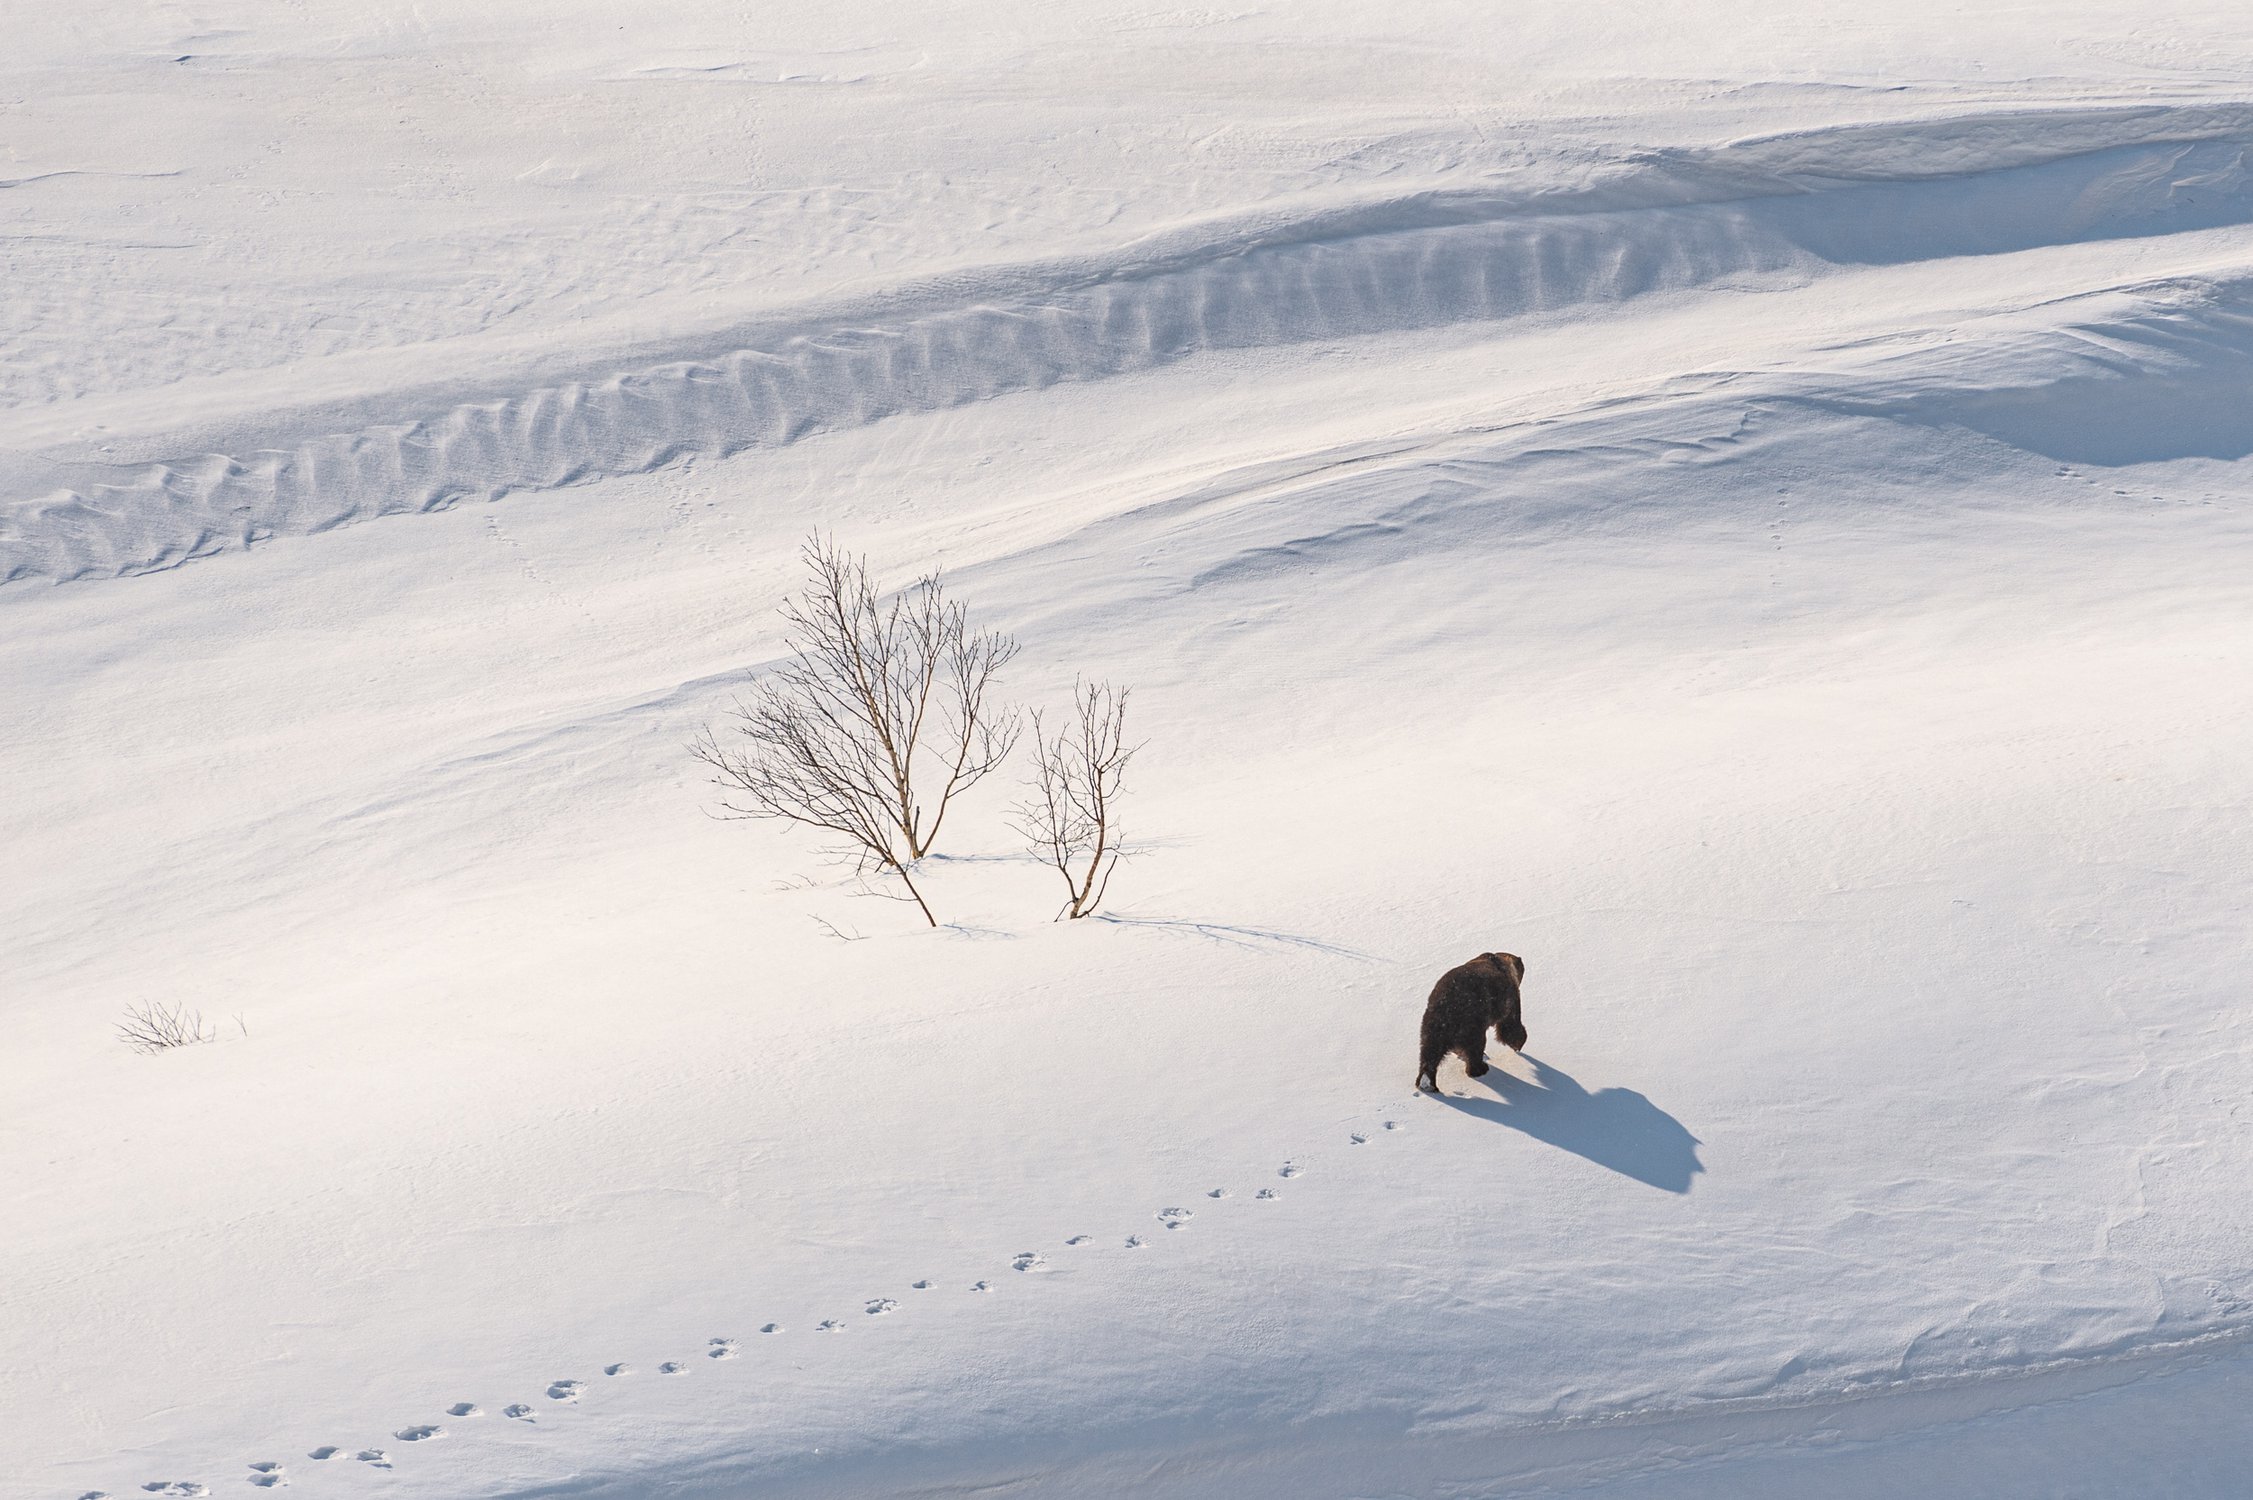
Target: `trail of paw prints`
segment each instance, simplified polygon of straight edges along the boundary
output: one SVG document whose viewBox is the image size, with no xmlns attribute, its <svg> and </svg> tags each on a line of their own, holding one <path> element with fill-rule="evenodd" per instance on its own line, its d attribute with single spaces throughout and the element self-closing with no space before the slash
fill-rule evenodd
<svg viewBox="0 0 2253 1500">
<path fill-rule="evenodd" d="M 149 1495 L 189 1500 L 210 1495 L 208 1487 L 197 1481 L 159 1480 L 140 1486 Z M 1382 1118 L 1347 1130 L 1346 1144 L 1357 1148 L 1405 1127 L 1399 1119 Z M 249 1483 L 266 1489 L 288 1485 L 286 1468 L 276 1461 L 250 1464 Z M 558 1379 L 545 1388 L 547 1399 L 559 1405 L 577 1405 L 589 1384 L 579 1379 Z M 448 1429 L 436 1423 L 413 1423 L 392 1433 L 396 1442 L 419 1445 L 445 1436 Z M 1030 1249 L 1011 1256 L 1011 1271 L 1035 1275 L 1053 1268 L 1045 1255 Z M 1193 1209 L 1167 1206 L 1153 1215 L 1165 1231 L 1181 1231 L 1196 1217 Z M 739 1358 L 741 1345 L 732 1338 L 716 1337 L 709 1339 L 704 1355 L 715 1362 Z M 902 1304 L 890 1296 L 864 1298 L 862 1312 L 870 1317 L 895 1313 Z M 373 1468 L 388 1470 L 394 1466 L 386 1449 L 368 1448 L 350 1455 Z M 536 1425 L 539 1413 L 528 1403 L 513 1403 L 501 1409 L 505 1418 Z M 1294 1156 L 1275 1168 L 1276 1178 L 1288 1182 L 1306 1175 L 1305 1161 Z M 475 1403 L 464 1401 L 446 1407 L 446 1416 L 469 1420 L 485 1414 Z M 309 1452 L 308 1457 L 325 1463 L 344 1455 L 345 1449 L 324 1445 Z M 1079 1232 L 1060 1241 L 1073 1250 L 1095 1245 L 1096 1236 Z M 1253 1202 L 1273 1202 L 1283 1195 L 1277 1187 L 1261 1186 L 1250 1194 Z M 605 1377 L 622 1377 L 635 1373 L 632 1364 L 617 1362 L 601 1367 Z M 656 1367 L 661 1375 L 688 1374 L 688 1363 L 669 1359 Z M 838 1334 L 847 1330 L 843 1319 L 821 1319 L 814 1332 Z M 1236 1196 L 1230 1187 L 1218 1186 L 1201 1191 L 1206 1200 L 1225 1201 Z M 1122 1247 L 1131 1251 L 1146 1248 L 1152 1242 L 1142 1233 L 1127 1234 Z M 967 1289 L 974 1293 L 992 1293 L 996 1288 L 991 1280 L 977 1280 Z M 913 1291 L 935 1291 L 935 1282 L 925 1277 L 908 1284 Z M 758 1331 L 765 1336 L 783 1333 L 782 1324 L 766 1323 Z M 104 1493 L 91 1492 L 79 1500 L 110 1500 Z"/>
<path fill-rule="evenodd" d="M 1038 1251 L 1020 1251 L 1011 1258 L 1010 1267 L 1015 1273 L 1032 1274 L 1054 1269 L 1045 1255 Z M 1378 1132 L 1399 1131 L 1401 1122 L 1389 1118 L 1347 1133 L 1348 1145 L 1367 1145 Z M 1186 1229 L 1195 1211 L 1181 1207 L 1170 1207 L 1156 1211 L 1155 1219 L 1168 1232 Z M 1300 1158 L 1284 1160 L 1276 1169 L 1277 1178 L 1288 1181 L 1304 1176 L 1308 1168 Z M 863 1311 L 869 1315 L 882 1315 L 900 1308 L 896 1298 L 878 1297 L 865 1300 Z M 1064 1246 L 1077 1249 L 1096 1243 L 1096 1236 L 1080 1233 L 1064 1238 Z M 1253 1202 L 1277 1201 L 1283 1194 L 1275 1187 L 1260 1187 L 1252 1193 Z M 1131 1250 L 1145 1248 L 1152 1242 L 1144 1235 L 1136 1232 L 1125 1237 L 1122 1247 Z M 1209 1200 L 1227 1200 L 1236 1196 L 1230 1187 L 1220 1186 L 1203 1191 Z M 843 1320 L 823 1319 L 815 1332 L 845 1332 Z M 976 1293 L 992 1293 L 997 1287 L 989 1278 L 972 1282 L 967 1290 Z M 913 1291 L 933 1291 L 934 1283 L 926 1278 L 909 1283 Z M 775 1331 L 773 1324 L 763 1331 Z"/>
</svg>

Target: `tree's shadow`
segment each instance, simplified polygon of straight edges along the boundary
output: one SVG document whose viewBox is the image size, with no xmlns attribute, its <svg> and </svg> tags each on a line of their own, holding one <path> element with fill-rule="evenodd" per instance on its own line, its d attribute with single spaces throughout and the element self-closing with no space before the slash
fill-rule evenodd
<svg viewBox="0 0 2253 1500">
<path fill-rule="evenodd" d="M 1695 1176 L 1705 1170 L 1696 1153 L 1700 1142 L 1680 1122 L 1633 1089 L 1605 1088 L 1591 1093 L 1562 1070 L 1525 1055 L 1535 1074 L 1531 1080 L 1516 1076 L 1499 1062 L 1471 1086 L 1485 1085 L 1496 1096 L 1440 1094 L 1441 1101 L 1461 1112 L 1499 1123 L 1651 1186 L 1677 1194 L 1688 1194 Z"/>
<path fill-rule="evenodd" d="M 1254 948 L 1270 946 L 1305 948 L 1332 955 L 1368 962 L 1373 961 L 1371 955 L 1311 936 L 1269 929 L 1175 918 L 1133 916 L 1104 912 L 1092 919 L 1117 926 L 1142 927 L 1176 931 L 1227 946 Z"/>
</svg>

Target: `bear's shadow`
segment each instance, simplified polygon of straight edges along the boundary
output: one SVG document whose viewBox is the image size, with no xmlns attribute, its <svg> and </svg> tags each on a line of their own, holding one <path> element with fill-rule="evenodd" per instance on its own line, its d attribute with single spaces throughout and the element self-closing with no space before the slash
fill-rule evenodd
<svg viewBox="0 0 2253 1500">
<path fill-rule="evenodd" d="M 1514 1074 L 1500 1057 L 1483 1077 L 1467 1080 L 1471 1086 L 1489 1088 L 1495 1097 L 1441 1093 L 1439 1099 L 1460 1112 L 1501 1124 L 1626 1176 L 1671 1193 L 1688 1194 L 1695 1176 L 1705 1170 L 1696 1153 L 1700 1142 L 1679 1121 L 1633 1089 L 1610 1087 L 1591 1093 L 1561 1069 L 1521 1054 L 1535 1075 L 1530 1080 Z"/>
</svg>

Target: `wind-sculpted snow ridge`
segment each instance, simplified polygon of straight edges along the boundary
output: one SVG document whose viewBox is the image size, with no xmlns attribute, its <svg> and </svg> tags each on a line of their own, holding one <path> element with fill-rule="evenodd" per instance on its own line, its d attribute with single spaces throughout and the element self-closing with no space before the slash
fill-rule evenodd
<svg viewBox="0 0 2253 1500">
<path fill-rule="evenodd" d="M 2000 348 L 1996 338 L 1975 339 L 1951 349 L 1920 354 L 1910 378 L 1890 382 L 1882 365 L 1860 392 L 1823 399 L 1838 409 L 1976 430 L 2022 450 L 2065 462 L 2113 466 L 2188 458 L 2239 459 L 2253 450 L 2253 279 L 2179 282 L 2117 291 L 2095 299 L 2086 314 Z"/>
<path fill-rule="evenodd" d="M 571 378 L 514 389 L 404 389 L 144 443 L 140 463 L 96 462 L 83 447 L 20 450 L 0 480 L 0 581 L 118 576 L 379 516 L 647 471 L 695 455 L 719 456 L 911 412 L 1153 369 L 1192 355 L 1598 309 L 1658 293 L 1791 284 L 1840 266 L 1891 264 L 2253 222 L 2253 114 L 2156 110 L 1993 120 L 1776 138 L 1703 153 L 1664 153 L 1624 166 L 1612 180 L 1563 195 L 1423 194 L 1261 226 L 1182 231 L 1093 262 L 989 269 L 712 337 Z"/>
</svg>

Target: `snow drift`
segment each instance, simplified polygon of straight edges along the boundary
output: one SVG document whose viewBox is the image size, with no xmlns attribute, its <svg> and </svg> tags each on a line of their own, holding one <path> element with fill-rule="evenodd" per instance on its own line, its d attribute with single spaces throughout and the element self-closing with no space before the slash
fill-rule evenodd
<svg viewBox="0 0 2253 1500">
<path fill-rule="evenodd" d="M 718 457 L 897 415 L 1156 368 L 1196 352 L 1262 348 L 1476 322 L 1595 314 L 1655 295 L 1723 285 L 1781 285 L 1843 266 L 1897 264 L 2253 221 L 2252 122 L 2230 110 L 2156 109 L 1962 120 L 1901 130 L 1857 128 L 1615 164 L 1595 186 L 1543 194 L 1430 193 L 1242 229 L 1181 230 L 1095 260 L 974 270 L 715 334 L 555 384 L 473 391 L 450 387 L 384 391 L 293 415 L 132 444 L 164 456 L 97 464 L 72 447 L 19 450 L 0 509 L 0 578 L 112 576 L 373 517 L 647 471 L 691 456 Z"/>
</svg>

